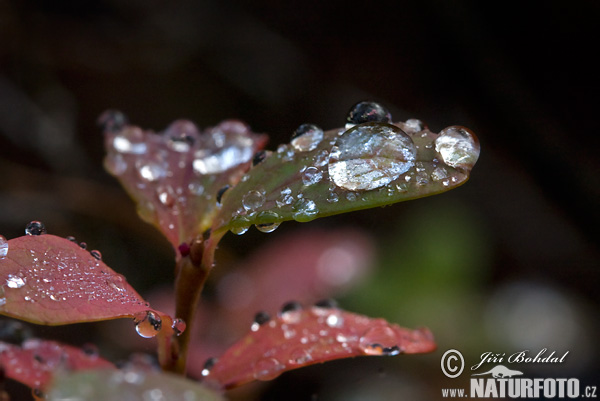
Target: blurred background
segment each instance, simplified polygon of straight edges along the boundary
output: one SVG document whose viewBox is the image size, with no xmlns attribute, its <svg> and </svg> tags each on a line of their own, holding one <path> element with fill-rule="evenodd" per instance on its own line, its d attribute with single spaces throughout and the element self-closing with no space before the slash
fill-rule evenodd
<svg viewBox="0 0 600 401">
<path fill-rule="evenodd" d="M 425 0 L 418 2 L 351 4 L 345 1 L 288 1 L 221 2 L 217 0 L 52 2 L 0 0 L 0 233 L 9 239 L 21 235 L 29 220 L 42 220 L 53 235 L 73 235 L 102 251 L 103 259 L 144 295 L 169 301 L 163 285 L 173 279 L 173 251 L 159 233 L 136 216 L 134 204 L 102 167 L 103 140 L 95 120 L 108 107 L 123 110 L 134 124 L 159 131 L 178 118 L 187 118 L 206 128 L 228 117 L 246 121 L 254 131 L 270 133 L 269 150 L 288 140 L 298 124 L 309 122 L 328 129 L 342 126 L 348 109 L 359 100 L 372 99 L 390 108 L 395 122 L 418 117 L 435 132 L 452 124 L 466 125 L 479 136 L 482 152 L 468 184 L 449 193 L 383 208 L 342 215 L 305 224 L 285 223 L 271 235 L 251 230 L 241 237 L 227 234 L 217 255 L 218 269 L 206 292 L 207 305 L 233 310 L 226 294 L 260 281 L 296 251 L 313 265 L 289 270 L 282 279 L 261 290 L 251 306 L 269 309 L 286 297 L 286 284 L 309 271 L 322 271 L 321 280 L 333 280 L 331 292 L 345 309 L 386 318 L 405 327 L 427 326 L 434 332 L 439 348 L 433 354 L 346 360 L 285 373 L 278 380 L 231 392 L 232 399 L 344 400 L 441 399 L 441 388 L 468 386 L 468 372 L 452 381 L 440 371 L 440 356 L 449 348 L 461 350 L 469 367 L 485 352 L 511 353 L 523 350 L 570 353 L 563 365 L 521 365 L 527 377 L 578 377 L 583 385 L 599 384 L 598 308 L 599 304 L 599 136 L 596 128 L 598 79 L 597 46 L 600 4 L 595 1 L 527 3 Z M 113 360 L 126 358 L 131 348 L 152 353 L 150 342 L 123 340 L 122 331 L 135 336 L 131 321 L 57 328 L 28 328 L 36 335 L 73 343 L 96 342 L 102 354 Z M 227 312 L 206 314 L 203 325 L 229 327 L 219 322 Z M 323 266 L 350 274 L 330 277 Z M 237 320 L 250 322 L 255 309 Z M 303 303 L 322 293 L 307 293 Z"/>
</svg>

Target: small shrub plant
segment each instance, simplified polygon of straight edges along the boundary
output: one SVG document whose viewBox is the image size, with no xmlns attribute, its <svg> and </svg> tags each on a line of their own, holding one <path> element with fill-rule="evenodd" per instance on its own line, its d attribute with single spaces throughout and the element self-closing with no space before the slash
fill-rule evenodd
<svg viewBox="0 0 600 401">
<path fill-rule="evenodd" d="M 158 228 L 175 249 L 174 316 L 155 309 L 128 284 L 127 280 L 104 263 L 100 252 L 73 238 L 50 235 L 39 220 L 28 223 L 24 236 L 12 239 L 0 238 L 0 314 L 40 325 L 63 325 L 123 318 L 133 319 L 137 333 L 143 338 L 156 338 L 159 371 L 133 366 L 118 368 L 91 346 L 79 348 L 49 340 L 27 339 L 21 345 L 0 341 L 0 365 L 5 376 L 31 387 L 35 398 L 58 400 L 163 400 L 218 400 L 224 397 L 223 391 L 256 380 L 271 380 L 286 371 L 317 363 L 362 355 L 391 355 L 430 352 L 436 348 L 431 333 L 426 329 L 409 330 L 380 319 L 375 319 L 342 310 L 334 301 L 322 301 L 310 306 L 287 302 L 276 315 L 258 312 L 247 334 L 217 358 L 207 360 L 198 381 L 186 377 L 186 368 L 192 337 L 190 328 L 206 281 L 214 266 L 215 249 L 226 232 L 242 235 L 252 226 L 263 232 L 272 232 L 285 220 L 305 222 L 318 218 L 442 193 L 465 183 L 480 153 L 476 135 L 464 127 L 452 126 L 435 135 L 420 121 L 393 122 L 390 114 L 383 106 L 369 101 L 355 104 L 348 113 L 344 127 L 326 131 L 313 124 L 300 125 L 289 141 L 273 151 L 263 150 L 268 137 L 252 132 L 244 123 L 230 119 L 201 132 L 191 121 L 177 120 L 161 133 L 146 131 L 129 123 L 121 112 L 107 111 L 99 119 L 106 141 L 105 169 L 117 178 L 137 204 L 140 217 Z"/>
</svg>

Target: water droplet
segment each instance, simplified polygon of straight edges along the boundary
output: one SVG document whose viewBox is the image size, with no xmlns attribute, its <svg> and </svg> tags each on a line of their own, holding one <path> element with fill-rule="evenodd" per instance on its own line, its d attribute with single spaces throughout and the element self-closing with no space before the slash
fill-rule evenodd
<svg viewBox="0 0 600 401">
<path fill-rule="evenodd" d="M 25 285 L 26 281 L 24 278 L 10 274 L 9 273 L 6 283 L 9 288 L 17 289 L 22 287 Z"/>
<path fill-rule="evenodd" d="M 8 253 L 9 247 L 9 243 L 7 239 L 4 236 L 0 235 L 0 259 L 1 259 L 5 258 Z"/>
<path fill-rule="evenodd" d="M 137 333 L 142 337 L 147 338 L 151 338 L 157 335 L 160 330 L 162 325 L 162 321 L 160 317 L 155 313 L 151 311 L 147 311 L 134 319 Z"/>
<path fill-rule="evenodd" d="M 359 347 L 366 355 L 380 355 L 384 354 L 384 349 L 397 346 L 398 340 L 395 331 L 388 325 L 381 325 L 379 326 L 371 327 L 359 338 Z"/>
<path fill-rule="evenodd" d="M 151 182 L 164 178 L 167 174 L 167 170 L 166 165 L 162 163 L 152 162 L 148 162 L 147 164 L 143 164 L 139 167 L 138 171 L 142 179 L 146 181 Z"/>
<path fill-rule="evenodd" d="M 291 148 L 284 144 L 278 146 L 277 153 L 281 155 L 281 159 L 285 162 L 293 160 L 295 153 L 293 148 Z"/>
<path fill-rule="evenodd" d="M 167 146 L 172 150 L 176 152 L 183 153 L 188 152 L 194 144 L 199 135 L 196 125 L 190 121 L 186 120 L 177 120 L 170 124 L 169 127 L 165 130 L 164 134 L 167 138 Z"/>
<path fill-rule="evenodd" d="M 181 335 L 185 330 L 186 328 L 186 324 L 184 320 L 179 318 L 175 318 L 177 319 L 174 319 L 172 324 L 172 328 L 177 336 Z"/>
<path fill-rule="evenodd" d="M 260 311 L 255 315 L 254 320 L 251 326 L 251 331 L 257 331 L 260 327 L 268 322 L 269 322 L 270 318 L 269 314 L 263 311 Z"/>
<path fill-rule="evenodd" d="M 353 105 L 347 116 L 346 123 L 346 130 L 358 124 L 370 122 L 375 122 L 390 123 L 392 118 L 390 112 L 384 107 L 378 103 L 370 101 L 363 101 Z"/>
<path fill-rule="evenodd" d="M 90 251 L 91 256 L 98 260 L 101 260 L 102 258 L 101 252 L 97 250 L 94 250 Z"/>
<path fill-rule="evenodd" d="M 109 109 L 102 113 L 98 119 L 97 123 L 104 132 L 117 132 L 123 129 L 124 126 L 128 123 L 128 119 L 121 111 Z"/>
<path fill-rule="evenodd" d="M 197 150 L 194 154 L 193 168 L 196 173 L 202 175 L 219 173 L 227 170 L 240 164 L 250 161 L 253 156 L 253 140 L 243 135 L 238 135 L 230 136 L 228 139 L 220 138 L 220 131 L 218 130 L 213 132 L 213 139 L 217 148 L 205 148 Z"/>
<path fill-rule="evenodd" d="M 259 208 L 263 205 L 265 201 L 265 197 L 263 193 L 256 190 L 252 190 L 245 194 L 242 200 L 243 207 L 247 210 L 254 210 Z"/>
<path fill-rule="evenodd" d="M 127 126 L 116 135 L 114 136 L 112 144 L 113 148 L 118 152 L 128 154 L 144 154 L 147 150 L 147 145 L 144 140 L 144 133 L 140 128 Z"/>
<path fill-rule="evenodd" d="M 365 123 L 357 126 L 345 132 L 337 141 L 330 156 L 329 167 L 329 174 L 335 184 L 339 187 L 350 190 L 371 190 L 387 185 L 414 166 L 416 155 L 416 148 L 411 138 L 396 126 L 378 123 Z"/>
<path fill-rule="evenodd" d="M 26 226 L 25 230 L 25 234 L 28 235 L 39 235 L 46 234 L 46 230 L 45 226 L 42 222 L 38 221 L 32 221 Z"/>
<path fill-rule="evenodd" d="M 97 358 L 99 355 L 99 351 L 97 346 L 93 344 L 89 343 L 87 343 L 83 345 L 81 349 L 84 354 L 90 358 Z"/>
<path fill-rule="evenodd" d="M 221 206 L 221 200 L 223 195 L 230 187 L 230 185 L 226 185 L 220 189 L 217 193 L 216 197 L 217 205 Z"/>
<path fill-rule="evenodd" d="M 339 197 L 337 193 L 336 193 L 332 190 L 330 190 L 330 191 L 327 198 L 327 202 L 330 203 L 335 203 L 339 201 Z"/>
<path fill-rule="evenodd" d="M 285 368 L 277 359 L 273 358 L 262 358 L 256 362 L 253 368 L 254 377 L 256 380 L 265 381 L 273 380 L 275 378 L 280 375 Z"/>
<path fill-rule="evenodd" d="M 300 347 L 293 349 L 290 355 L 289 363 L 295 365 L 302 365 L 306 364 L 312 360 L 313 359 L 309 352 L 303 348 L 301 347 Z"/>
<path fill-rule="evenodd" d="M 357 194 L 353 192 L 350 192 L 346 194 L 346 199 L 351 202 L 352 202 L 356 201 L 357 197 Z"/>
<path fill-rule="evenodd" d="M 299 198 L 293 206 L 294 213 L 293 216 L 294 219 L 299 222 L 306 222 L 312 220 L 313 217 L 318 214 L 319 211 L 314 201 L 303 198 Z"/>
<path fill-rule="evenodd" d="M 267 158 L 272 153 L 269 151 L 264 150 L 257 152 L 254 156 L 252 161 L 252 165 L 255 166 L 259 164 Z"/>
<path fill-rule="evenodd" d="M 317 183 L 322 180 L 323 174 L 319 169 L 318 169 L 314 167 L 307 167 L 302 174 L 302 179 L 303 183 L 305 186 L 309 186 Z"/>
<path fill-rule="evenodd" d="M 342 327 L 344 323 L 344 318 L 338 313 L 333 313 L 329 315 L 328 315 L 326 319 L 326 323 L 329 327 L 336 328 Z"/>
<path fill-rule="evenodd" d="M 420 120 L 416 119 L 408 119 L 405 123 L 405 127 L 409 130 L 413 132 L 419 132 L 426 128 L 425 127 L 424 123 Z"/>
<path fill-rule="evenodd" d="M 212 358 L 207 359 L 204 364 L 201 373 L 202 376 L 205 377 L 209 375 L 211 370 L 218 361 L 218 359 L 214 357 L 210 357 Z"/>
<path fill-rule="evenodd" d="M 429 179 L 428 175 L 425 171 L 421 171 L 416 174 L 415 175 L 415 179 L 417 184 L 420 185 L 425 185 L 429 183 Z"/>
<path fill-rule="evenodd" d="M 296 311 L 300 311 L 302 310 L 302 306 L 299 302 L 295 301 L 289 301 L 282 306 L 280 311 L 280 315 L 282 316 L 289 312 Z"/>
<path fill-rule="evenodd" d="M 432 172 L 431 175 L 431 179 L 436 182 L 440 181 L 448 177 L 448 174 L 445 168 L 437 166 Z"/>
<path fill-rule="evenodd" d="M 80 248 L 85 249 L 83 250 L 87 249 L 87 243 L 85 242 L 80 242 L 79 244 Z"/>
<path fill-rule="evenodd" d="M 315 125 L 311 124 L 301 124 L 294 133 L 292 137 L 291 144 L 297 151 L 302 152 L 311 151 L 317 148 L 317 147 L 322 140 L 324 135 L 323 130 L 319 127 Z"/>
<path fill-rule="evenodd" d="M 466 128 L 458 126 L 451 126 L 442 130 L 435 141 L 435 149 L 442 161 L 449 166 L 469 169 L 473 167 L 479 157 L 480 147 L 478 140 L 472 132 Z"/>
<path fill-rule="evenodd" d="M 233 233 L 237 235 L 241 235 L 247 232 L 249 228 L 250 222 L 248 218 L 244 216 L 238 216 L 240 215 L 236 216 L 232 219 L 232 223 L 234 226 L 229 230 Z"/>
<path fill-rule="evenodd" d="M 319 301 L 314 304 L 315 307 L 324 308 L 338 308 L 338 303 L 333 299 L 325 299 Z"/>
</svg>

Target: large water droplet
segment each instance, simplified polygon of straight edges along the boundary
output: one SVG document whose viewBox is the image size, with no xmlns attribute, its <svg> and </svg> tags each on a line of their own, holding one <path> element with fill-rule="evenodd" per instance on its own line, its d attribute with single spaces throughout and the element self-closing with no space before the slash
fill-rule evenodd
<svg viewBox="0 0 600 401">
<path fill-rule="evenodd" d="M 390 112 L 384 107 L 378 103 L 370 101 L 363 101 L 354 105 L 350 110 L 347 116 L 346 123 L 346 130 L 358 124 L 369 122 L 377 122 L 390 123 L 392 118 Z"/>
<path fill-rule="evenodd" d="M 162 325 L 162 321 L 160 317 L 155 313 L 151 311 L 147 311 L 134 319 L 137 333 L 142 337 L 147 338 L 151 338 L 157 335 L 161 329 Z"/>
<path fill-rule="evenodd" d="M 319 169 L 318 169 L 314 167 L 307 167 L 302 174 L 302 179 L 303 183 L 305 186 L 309 186 L 317 183 L 322 180 L 323 174 Z"/>
<path fill-rule="evenodd" d="M 42 222 L 38 221 L 32 221 L 26 226 L 25 230 L 25 234 L 28 235 L 39 235 L 46 234 L 46 230 L 45 226 Z"/>
<path fill-rule="evenodd" d="M 466 128 L 458 126 L 452 126 L 443 129 L 438 137 L 435 141 L 435 149 L 443 162 L 452 167 L 456 167 L 469 169 L 473 167 L 479 157 L 480 147 L 478 140 L 472 132 Z"/>
<path fill-rule="evenodd" d="M 347 131 L 337 140 L 336 145 L 331 153 L 329 164 L 329 174 L 334 183 L 339 187 L 353 191 L 360 190 L 371 190 L 387 185 L 414 166 L 416 157 L 416 148 L 411 138 L 397 127 L 389 124 L 375 123 L 365 123 L 357 126 Z"/>
<path fill-rule="evenodd" d="M 250 222 L 248 218 L 244 216 L 235 216 L 232 220 L 232 224 L 236 224 L 229 230 L 233 233 L 237 235 L 241 235 L 247 232 L 249 228 L 250 224 Z"/>
<path fill-rule="evenodd" d="M 9 288 L 17 289 L 23 287 L 25 284 L 25 279 L 21 277 L 10 274 L 9 273 L 6 283 Z"/>
<path fill-rule="evenodd" d="M 276 230 L 280 224 L 279 220 L 282 218 L 276 213 L 272 211 L 263 211 L 258 214 L 256 227 L 260 232 L 268 233 L 272 232 Z"/>
<path fill-rule="evenodd" d="M 139 127 L 126 127 L 116 135 L 113 139 L 112 145 L 115 150 L 121 153 L 132 154 L 144 154 L 147 150 L 147 146 L 144 140 L 144 133 Z"/>
<path fill-rule="evenodd" d="M 273 379 L 280 375 L 285 368 L 277 359 L 273 358 L 262 358 L 256 362 L 253 368 L 254 378 L 261 381 L 268 381 Z"/>
<path fill-rule="evenodd" d="M 90 250 L 91 257 L 92 255 L 95 259 L 100 260 L 102 259 L 102 255 L 100 251 L 96 250 L 92 250 L 91 252 Z"/>
<path fill-rule="evenodd" d="M 294 219 L 299 222 L 306 222 L 312 220 L 313 217 L 318 214 L 319 211 L 314 201 L 302 198 L 295 202 L 293 206 L 294 213 L 293 216 Z"/>
<path fill-rule="evenodd" d="M 302 152 L 311 151 L 317 148 L 317 147 L 322 140 L 324 135 L 323 130 L 319 127 L 315 125 L 311 124 L 301 124 L 297 129 L 292 137 L 291 144 L 297 151 Z"/>
<path fill-rule="evenodd" d="M 242 202 L 243 206 L 246 210 L 254 210 L 259 208 L 265 203 L 265 198 L 264 194 L 260 191 L 255 190 L 251 190 L 243 196 Z"/>
<path fill-rule="evenodd" d="M 375 355 L 390 354 L 392 349 L 397 348 L 398 340 L 395 331 L 388 325 L 382 325 L 369 328 L 359 339 L 359 347 L 366 355 Z"/>
<path fill-rule="evenodd" d="M 7 239 L 4 236 L 0 235 L 0 259 L 2 259 L 6 257 L 8 253 L 9 247 L 9 243 Z"/>
</svg>

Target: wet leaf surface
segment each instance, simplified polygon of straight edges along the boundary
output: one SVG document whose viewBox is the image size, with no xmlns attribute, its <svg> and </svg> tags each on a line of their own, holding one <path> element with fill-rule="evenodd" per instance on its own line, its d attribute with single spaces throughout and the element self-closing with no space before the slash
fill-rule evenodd
<svg viewBox="0 0 600 401">
<path fill-rule="evenodd" d="M 17 381 L 34 389 L 45 389 L 56 373 L 62 370 L 75 371 L 94 369 L 115 369 L 114 365 L 99 356 L 97 350 L 92 346 L 78 348 L 53 341 L 48 341 L 36 339 L 28 339 L 21 346 L 0 342 L 0 365 L 4 370 L 6 377 Z"/>
<path fill-rule="evenodd" d="M 125 401 L 167 400 L 172 401 L 214 401 L 225 400 L 219 392 L 208 388 L 200 383 L 171 374 L 159 372 L 152 372 L 128 369 L 122 371 L 118 370 L 110 371 L 106 370 L 70 373 L 59 375 L 48 394 L 47 400 L 60 401 L 84 400 L 105 401 L 112 401 L 116 400 Z"/>
<path fill-rule="evenodd" d="M 107 170 L 117 178 L 137 204 L 140 217 L 160 229 L 176 249 L 182 243 L 189 243 L 195 236 L 211 227 L 217 208 L 217 194 L 227 185 L 235 185 L 248 168 L 255 152 L 264 146 L 268 137 L 251 132 L 243 122 L 229 120 L 202 132 L 190 121 L 180 120 L 174 122 L 162 133 L 144 131 L 139 127 L 125 124 L 122 114 L 115 112 L 107 112 L 100 118 L 103 123 L 107 153 L 104 163 Z"/>
<path fill-rule="evenodd" d="M 213 226 L 213 233 L 229 229 L 239 235 L 252 225 L 269 228 L 285 220 L 309 221 L 321 217 L 362 209 L 370 208 L 442 193 L 463 184 L 468 178 L 469 174 L 479 155 L 479 143 L 474 134 L 463 127 L 449 127 L 436 134 L 427 129 L 417 120 L 410 120 L 405 123 L 393 123 L 369 122 L 340 129 L 323 132 L 301 127 L 301 135 L 295 137 L 289 145 L 282 145 L 250 170 L 239 184 L 222 195 L 222 206 Z"/>
<path fill-rule="evenodd" d="M 255 321 L 249 334 L 233 345 L 217 361 L 208 361 L 203 372 L 206 381 L 219 384 L 225 388 L 230 388 L 255 380 L 271 380 L 286 371 L 313 364 L 344 358 L 366 355 L 393 355 L 431 352 L 436 348 L 432 335 L 427 329 L 410 330 L 389 323 L 382 319 L 373 319 L 330 307 L 312 307 L 305 309 L 293 304 L 288 304 L 277 317 L 267 321 L 261 317 Z"/>
<path fill-rule="evenodd" d="M 47 235 L 28 235 L 7 241 L 7 252 L 0 260 L 0 314 L 39 324 L 54 325 L 105 320 L 126 317 L 134 317 L 142 322 L 150 312 L 170 321 L 169 317 L 150 309 L 146 301 L 128 284 L 123 276 L 115 272 L 90 252 L 71 241 L 60 237 Z"/>
</svg>

